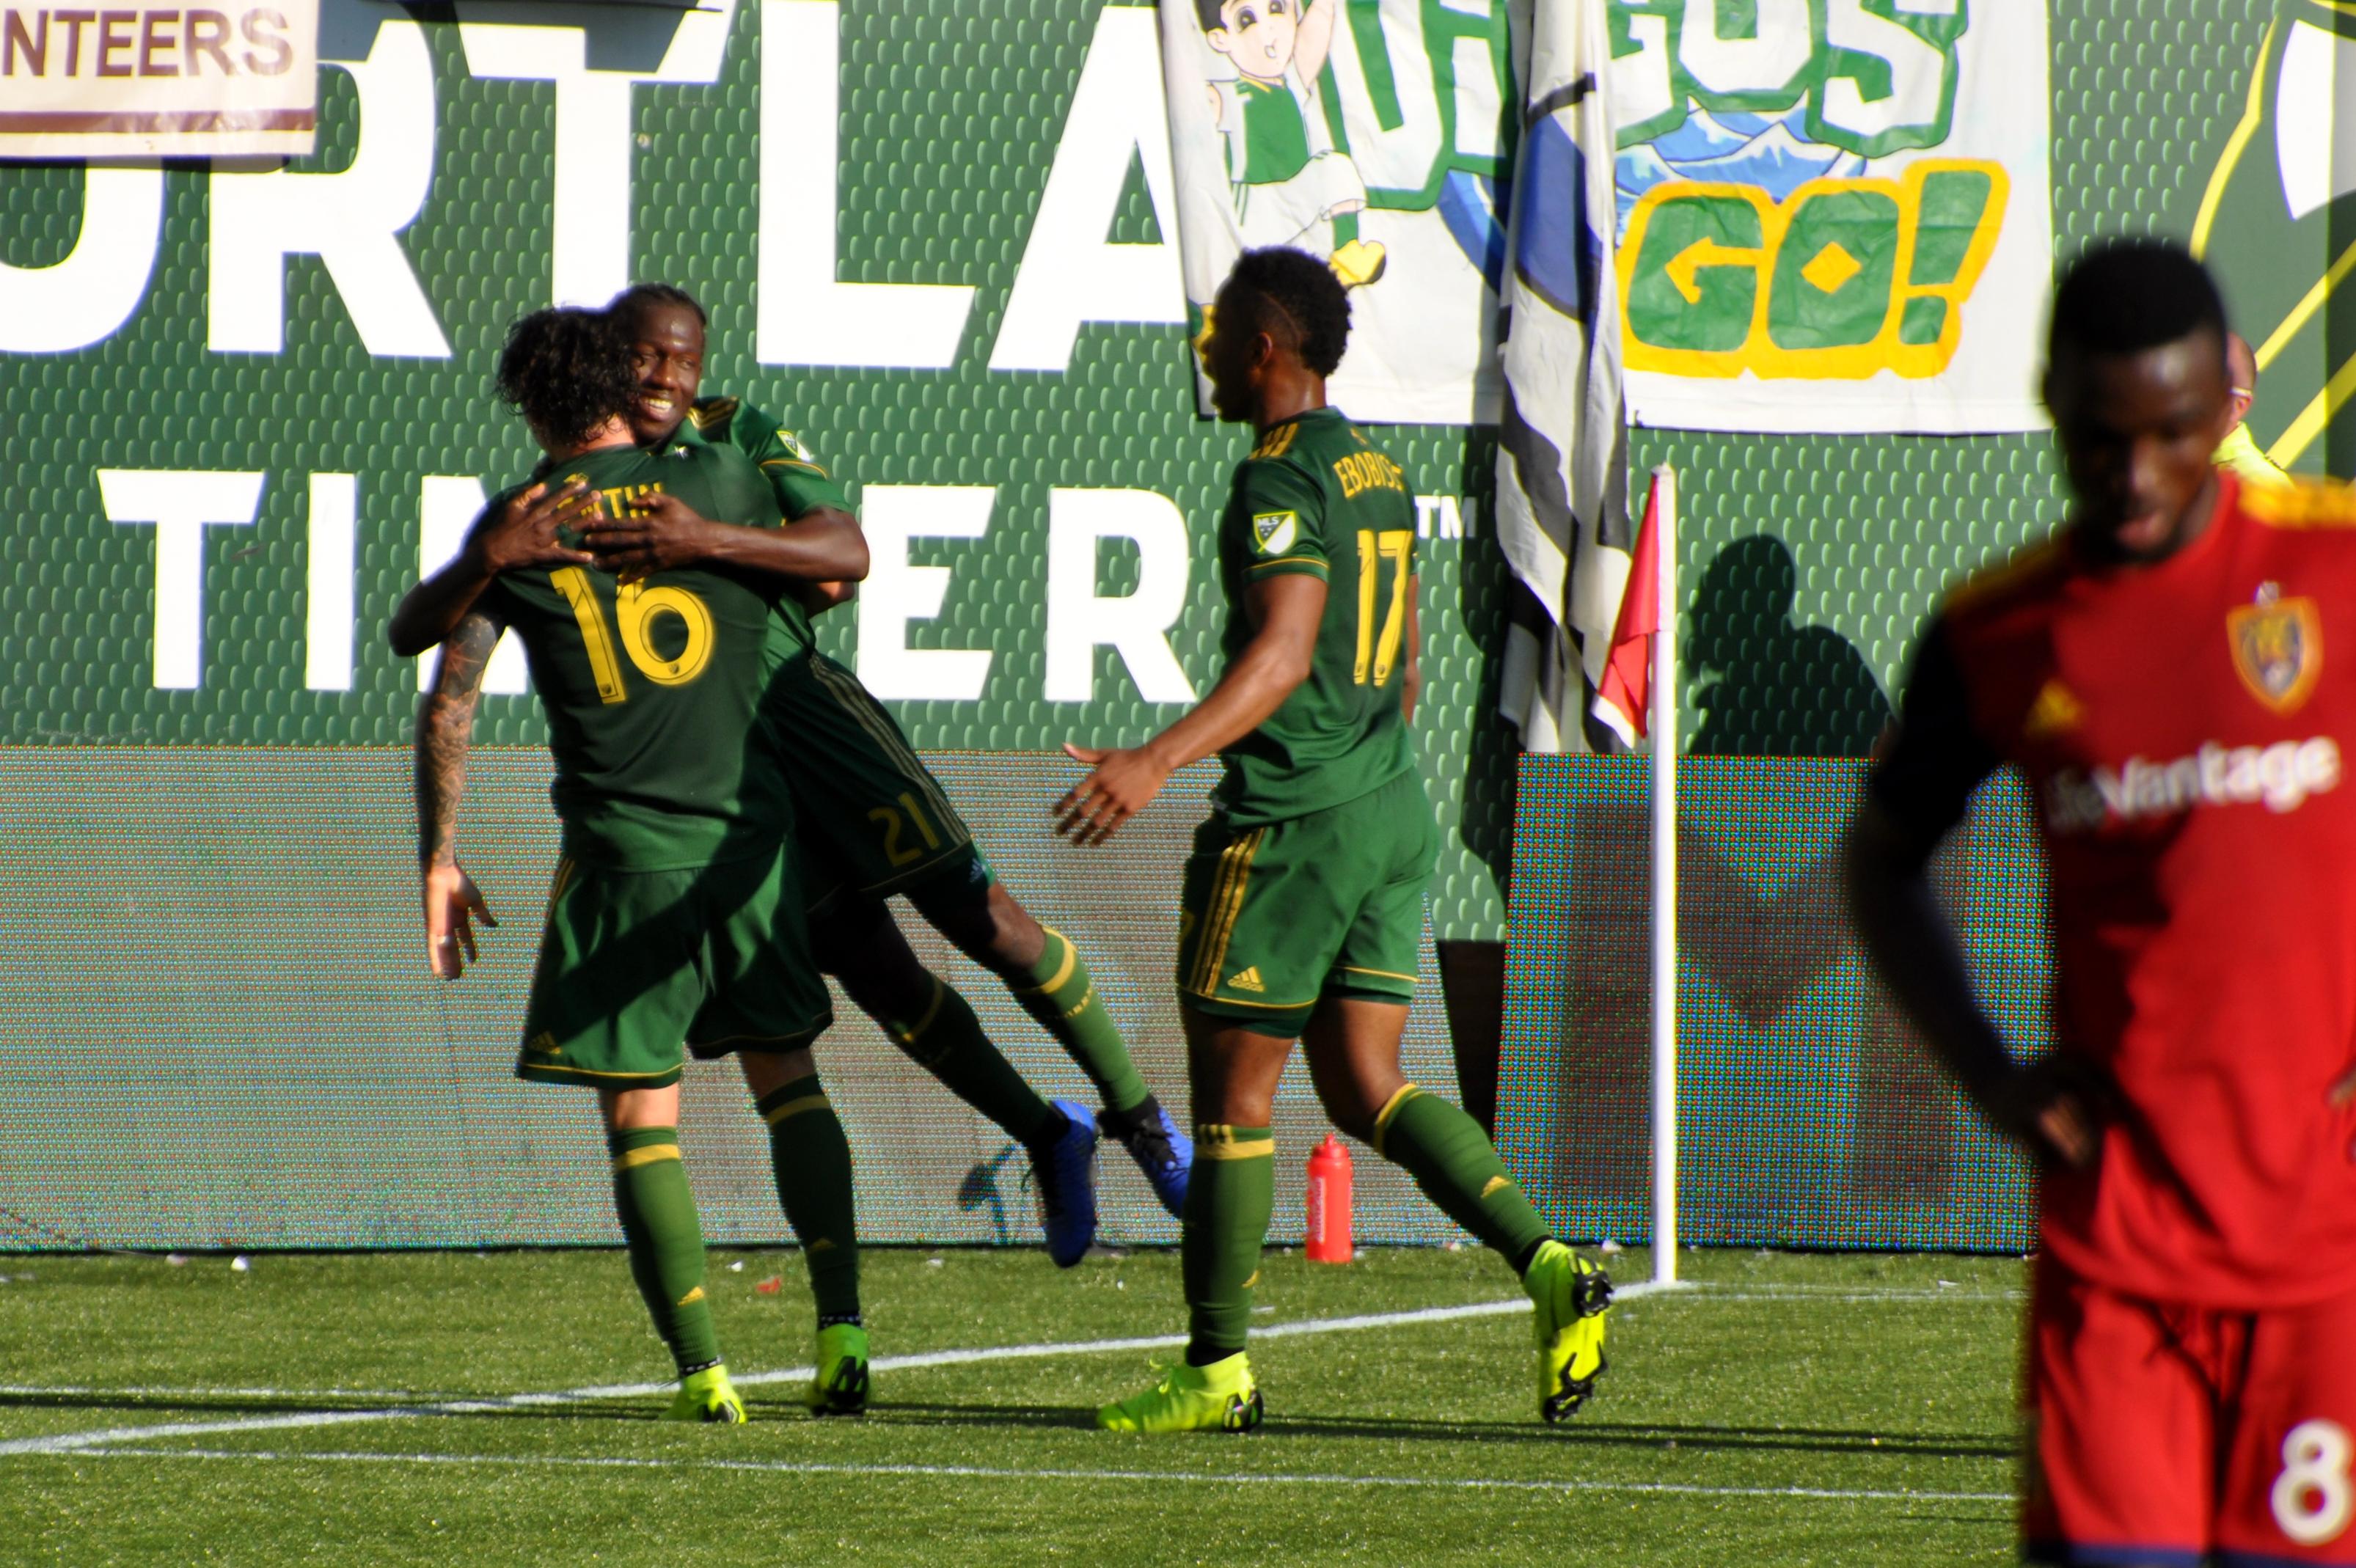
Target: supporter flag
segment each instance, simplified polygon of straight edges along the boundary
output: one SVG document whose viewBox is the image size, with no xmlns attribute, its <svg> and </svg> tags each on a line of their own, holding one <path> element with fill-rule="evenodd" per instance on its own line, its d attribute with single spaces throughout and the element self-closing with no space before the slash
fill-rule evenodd
<svg viewBox="0 0 2356 1568">
<path fill-rule="evenodd" d="M 1649 731 L 1653 636 L 1659 632 L 1660 481 L 1655 478 L 1626 575 L 1623 593 L 1590 711 L 1593 719 L 1606 727 L 1622 748 L 1630 748 Z"/>
<path fill-rule="evenodd" d="M 1606 0 L 1534 0 L 1522 129 L 1508 217 L 1507 316 L 1495 512 L 1498 537 L 1517 580 L 1503 670 L 1501 707 L 1530 751 L 1617 749 L 1614 731 L 1586 720 L 1590 699 L 1602 677 L 1630 569 L 1619 309 L 1611 241 L 1616 226 Z"/>
</svg>

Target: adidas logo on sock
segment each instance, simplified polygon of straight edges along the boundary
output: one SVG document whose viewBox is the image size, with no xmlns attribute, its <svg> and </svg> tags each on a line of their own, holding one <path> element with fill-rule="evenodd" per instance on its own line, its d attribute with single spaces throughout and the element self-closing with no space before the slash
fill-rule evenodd
<svg viewBox="0 0 2356 1568">
<path fill-rule="evenodd" d="M 1259 993 L 1265 991 L 1265 986 L 1258 973 L 1256 966 L 1249 966 L 1228 978 L 1226 983 L 1228 988 Z"/>
</svg>

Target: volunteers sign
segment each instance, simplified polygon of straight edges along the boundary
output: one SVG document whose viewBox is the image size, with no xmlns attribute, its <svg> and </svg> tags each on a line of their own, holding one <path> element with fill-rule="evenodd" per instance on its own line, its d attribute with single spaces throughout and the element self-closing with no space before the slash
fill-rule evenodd
<svg viewBox="0 0 2356 1568">
<path fill-rule="evenodd" d="M 158 5 L 86 9 L 12 5 L 0 9 L 0 159 L 106 159 L 168 156 L 303 155 L 313 150 L 316 103 L 317 0 L 224 0 L 220 5 Z"/>
<path fill-rule="evenodd" d="M 2048 41 L 2045 6 L 1981 0 L 1611 0 L 1621 293 L 1629 415 L 1635 423 L 1722 431 L 1965 432 L 2032 430 L 2044 424 L 2035 386 L 2051 260 L 2048 167 Z"/>
</svg>

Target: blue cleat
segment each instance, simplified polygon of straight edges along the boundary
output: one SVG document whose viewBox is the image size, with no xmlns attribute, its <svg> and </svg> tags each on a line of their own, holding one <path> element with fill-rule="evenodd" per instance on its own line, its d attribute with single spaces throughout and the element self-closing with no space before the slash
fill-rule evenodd
<svg viewBox="0 0 2356 1568">
<path fill-rule="evenodd" d="M 1158 1102 L 1151 1102 L 1152 1118 L 1115 1130 L 1108 1128 L 1106 1136 L 1122 1144 L 1141 1170 L 1160 1203 L 1172 1217 L 1183 1218 L 1194 1149 L 1192 1139 L 1179 1128 Z"/>
<path fill-rule="evenodd" d="M 1032 1151 L 1033 1176 L 1041 1199 L 1042 1221 L 1050 1256 L 1057 1267 L 1069 1268 L 1081 1261 L 1095 1239 L 1098 1211 L 1093 1187 L 1095 1149 L 1099 1137 L 1095 1119 L 1085 1107 L 1064 1099 L 1050 1102 L 1067 1125 L 1053 1140 Z"/>
</svg>

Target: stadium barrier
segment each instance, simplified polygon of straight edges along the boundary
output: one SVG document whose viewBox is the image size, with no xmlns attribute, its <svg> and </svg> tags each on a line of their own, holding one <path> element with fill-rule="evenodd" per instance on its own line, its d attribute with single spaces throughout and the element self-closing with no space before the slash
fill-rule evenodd
<svg viewBox="0 0 2356 1568">
<path fill-rule="evenodd" d="M 1961 1100 L 1871 977 L 1848 926 L 1838 881 L 1838 846 L 1865 772 L 1857 761 L 1685 756 L 1677 767 L 1678 1234 L 1690 1244 L 2020 1252 L 2034 1243 L 2033 1173 Z M 1641 1243 L 1651 1240 L 1648 758 L 1525 756 L 1520 762 L 1498 1093 L 1499 1148 L 1548 1220 L 1567 1234 Z M 1986 788 L 1933 866 L 2000 1028 L 2031 1054 L 2049 1041 L 2044 999 L 2050 974 L 2041 874 L 2025 795 L 2008 773 Z"/>
<path fill-rule="evenodd" d="M 423 963 L 407 749 L 0 748 L 0 796 L 10 803 L 0 865 L 19 897 L 0 966 L 0 1249 L 467 1247 L 617 1243 L 603 1146 L 589 1093 L 516 1082 L 511 1065 L 556 842 L 544 751 L 487 747 L 474 753 L 461 823 L 462 855 L 500 920 L 476 970 L 456 984 L 436 984 Z M 1060 755 L 959 752 L 928 758 L 1016 896 L 1079 943 L 1146 1078 L 1175 1110 L 1185 1105 L 1183 1051 L 1170 985 L 1179 874 L 1215 766 L 1187 769 L 1109 848 L 1080 851 L 1052 837 L 1048 807 L 1077 774 Z M 838 995 L 838 1022 L 819 1044 L 819 1067 L 853 1141 L 862 1235 L 877 1243 L 999 1243 L 1037 1240 L 1025 1160 L 1009 1141 L 937 1086 Z M 690 1069 L 681 1134 L 708 1238 L 720 1244 L 784 1243 L 763 1128 L 732 1065 Z M 1087 1081 L 995 979 L 950 951 L 902 906 L 902 921 L 919 954 L 968 996 L 993 1036 L 1034 1085 L 1094 1104 Z M 1356 1233 L 1365 1242 L 1434 1243 L 1460 1237 L 1386 1161 L 1359 1162 Z M 1327 1125 L 1297 1060 L 1278 1096 L 1280 1173 L 1272 1244 L 1301 1236 L 1303 1165 Z M 1104 1241 L 1173 1243 L 1178 1232 L 1119 1148 L 1099 1159 Z M 1406 1053 L 1411 1077 L 1453 1088 L 1435 957 L 1427 936 Z"/>
</svg>

